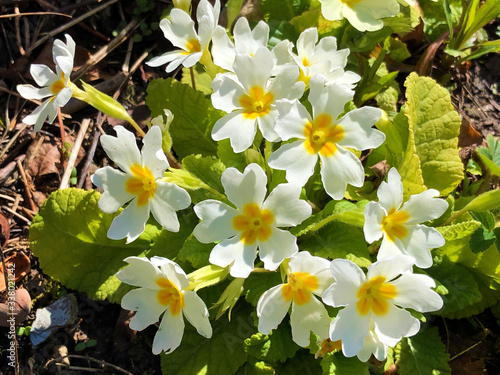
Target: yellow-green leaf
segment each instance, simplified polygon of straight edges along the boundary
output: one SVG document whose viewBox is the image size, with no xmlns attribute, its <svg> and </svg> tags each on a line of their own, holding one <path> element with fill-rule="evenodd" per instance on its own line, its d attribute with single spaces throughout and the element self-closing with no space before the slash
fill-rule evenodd
<svg viewBox="0 0 500 375">
<path fill-rule="evenodd" d="M 426 77 L 419 77 L 416 73 L 412 73 L 405 81 L 407 102 L 405 113 L 408 118 L 411 139 L 411 130 L 414 134 L 414 140 L 417 154 L 420 159 L 420 165 L 424 182 L 427 188 L 434 188 L 440 191 L 441 195 L 446 195 L 454 190 L 463 178 L 463 165 L 458 154 L 458 138 L 461 121 L 460 117 L 452 105 L 448 91 L 436 83 L 433 79 Z"/>
</svg>

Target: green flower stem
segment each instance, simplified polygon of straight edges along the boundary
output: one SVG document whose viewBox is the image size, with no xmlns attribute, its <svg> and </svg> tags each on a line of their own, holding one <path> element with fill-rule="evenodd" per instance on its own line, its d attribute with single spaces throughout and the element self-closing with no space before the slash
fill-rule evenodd
<svg viewBox="0 0 500 375">
<path fill-rule="evenodd" d="M 351 211 L 346 211 L 331 215 L 321 220 L 308 229 L 306 233 L 315 232 L 331 222 L 337 220 L 339 220 L 345 223 L 357 226 L 363 226 L 364 222 L 364 215 L 363 210 L 355 210 Z"/>
<path fill-rule="evenodd" d="M 204 50 L 201 58 L 199 62 L 204 66 L 206 71 L 210 76 L 213 80 L 217 74 L 222 72 L 221 69 L 214 64 L 209 50 L 208 49 L 208 45 Z"/>
<path fill-rule="evenodd" d="M 268 181 L 271 181 L 272 177 L 272 170 L 269 165 L 268 160 L 272 152 L 273 145 L 272 142 L 265 140 L 264 156 L 266 169 L 266 173 L 268 178 Z"/>
<path fill-rule="evenodd" d="M 68 86 L 72 89 L 73 93 L 72 96 L 83 101 L 109 116 L 129 122 L 142 137 L 144 137 L 145 133 L 127 112 L 123 106 L 111 97 L 103 93 L 82 81 L 83 90 L 80 89 L 73 83 L 69 81 Z"/>
<path fill-rule="evenodd" d="M 202 186 L 201 187 L 206 190 L 209 191 L 220 198 L 222 200 L 226 200 L 227 198 L 225 195 L 219 192 L 213 188 L 206 184 L 202 182 Z"/>
</svg>

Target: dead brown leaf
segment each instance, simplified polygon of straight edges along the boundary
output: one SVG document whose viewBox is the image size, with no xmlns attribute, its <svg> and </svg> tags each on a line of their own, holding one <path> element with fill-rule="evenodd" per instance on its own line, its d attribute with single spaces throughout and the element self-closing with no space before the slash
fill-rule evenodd
<svg viewBox="0 0 500 375">
<path fill-rule="evenodd" d="M 5 264 L 7 269 L 13 269 L 13 280 L 11 275 L 8 276 L 9 280 L 19 281 L 22 278 L 30 271 L 31 266 L 29 258 L 25 254 L 21 252 L 16 251 L 15 253 L 5 259 Z M 0 292 L 2 292 L 6 289 L 4 273 L 3 265 L 0 262 Z"/>
</svg>

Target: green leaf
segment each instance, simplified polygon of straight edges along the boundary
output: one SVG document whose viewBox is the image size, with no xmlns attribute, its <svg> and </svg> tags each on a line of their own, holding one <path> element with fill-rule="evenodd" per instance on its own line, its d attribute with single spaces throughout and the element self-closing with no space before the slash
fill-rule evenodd
<svg viewBox="0 0 500 375">
<path fill-rule="evenodd" d="M 494 232 L 482 227 L 476 230 L 471 236 L 469 243 L 470 250 L 474 253 L 482 252 L 486 250 L 495 243 L 497 239 Z"/>
<path fill-rule="evenodd" d="M 276 367 L 276 374 L 298 375 L 302 375 L 307 374 L 307 375 L 320 374 L 321 372 L 320 362 L 313 357 L 307 350 L 301 349 L 296 354 L 293 358 L 288 359 L 284 364 L 279 363 Z"/>
<path fill-rule="evenodd" d="M 254 360 L 251 356 L 246 363 L 237 371 L 236 375 L 275 375 L 276 371 L 270 365 L 263 361 Z"/>
<path fill-rule="evenodd" d="M 403 375 L 440 375 L 451 374 L 451 370 L 448 364 L 449 355 L 446 351 L 446 347 L 441 340 L 437 327 L 432 327 L 424 326 L 417 335 L 409 338 L 403 338 L 400 345 L 400 350 L 397 362 L 399 369 L 398 374 Z"/>
<path fill-rule="evenodd" d="M 463 222 L 437 228 L 438 230 L 443 236 L 447 242 L 446 247 L 451 247 L 453 241 L 463 239 L 469 236 L 477 229 L 482 225 L 478 222 L 473 220 Z"/>
<path fill-rule="evenodd" d="M 261 10 L 267 22 L 269 19 L 281 21 L 289 21 L 294 17 L 301 14 L 305 11 L 310 7 L 310 0 L 262 0 L 261 3 Z"/>
<path fill-rule="evenodd" d="M 212 83 L 212 79 L 210 75 L 206 72 L 201 64 L 196 64 L 193 68 L 193 73 L 195 82 L 196 90 L 201 92 L 205 95 L 211 95 L 213 92 L 211 85 Z M 188 85 L 192 88 L 192 84 L 191 71 L 189 68 L 182 68 L 182 76 L 181 83 Z"/>
<path fill-rule="evenodd" d="M 491 190 L 480 195 L 474 198 L 464 207 L 455 213 L 452 217 L 457 217 L 468 211 L 487 211 L 496 209 L 500 207 L 500 190 Z"/>
<path fill-rule="evenodd" d="M 308 251 L 312 254 L 318 256 L 331 259 L 342 258 L 347 259 L 352 261 L 361 267 L 366 267 L 371 264 L 370 255 L 363 233 L 362 228 L 357 227 L 340 222 L 334 221 L 313 234 L 305 236 L 300 239 L 299 248 Z"/>
<path fill-rule="evenodd" d="M 467 267 L 472 269 L 477 273 L 490 277 L 493 282 L 500 282 L 500 253 L 492 246 L 483 252 L 476 254 L 470 251 L 468 244 L 470 236 L 467 236 L 456 240 L 449 241 L 441 248 L 434 250 L 435 252 L 446 256 L 453 262 L 459 263 Z"/>
<path fill-rule="evenodd" d="M 427 188 L 434 188 L 440 191 L 441 195 L 447 195 L 455 189 L 463 178 L 463 165 L 458 154 L 458 138 L 461 121 L 460 117 L 452 105 L 449 92 L 444 88 L 438 85 L 433 79 L 426 77 L 419 77 L 416 73 L 412 73 L 405 82 L 407 102 L 405 113 L 408 118 L 411 138 L 411 130 L 413 130 L 416 150 L 420 160 L 420 165 L 424 182 Z"/>
<path fill-rule="evenodd" d="M 482 296 L 477 283 L 471 272 L 465 267 L 459 264 L 451 262 L 446 256 L 442 261 L 435 262 L 433 266 L 425 271 L 426 273 L 436 280 L 438 284 L 437 291 L 442 297 L 444 304 L 442 308 L 435 314 L 450 318 L 455 318 L 460 311 L 482 300 Z"/>
<path fill-rule="evenodd" d="M 390 135 L 391 137 L 387 146 L 389 153 L 388 159 L 391 165 L 397 169 L 401 177 L 403 189 L 404 200 L 408 200 L 411 195 L 418 194 L 425 191 L 424 181 L 420 164 L 420 159 L 418 155 L 414 139 L 414 134 L 413 127 L 410 128 L 408 118 L 402 113 L 406 112 L 406 107 L 403 107 L 399 115 L 395 116 L 393 129 L 389 128 Z M 395 143 L 399 141 L 404 147 L 401 149 Z M 401 151 L 403 152 L 401 157 Z"/>
<path fill-rule="evenodd" d="M 214 243 L 205 244 L 201 243 L 191 234 L 186 240 L 179 252 L 177 256 L 177 260 L 181 262 L 189 261 L 194 268 L 200 268 L 204 266 L 209 264 L 209 257 L 211 252 L 215 245 Z"/>
<path fill-rule="evenodd" d="M 483 162 L 493 175 L 500 176 L 500 142 L 494 138 L 494 136 L 490 134 L 487 138 L 487 143 L 488 147 L 480 147 L 476 148 L 477 153 Z"/>
<path fill-rule="evenodd" d="M 243 0 L 230 0 L 226 3 L 227 13 L 227 24 L 230 29 L 232 26 L 241 9 L 243 4 Z"/>
<path fill-rule="evenodd" d="M 127 245 L 124 240 L 112 240 L 107 237 L 107 232 L 115 215 L 103 213 L 97 206 L 100 195 L 97 191 L 87 191 L 72 188 L 56 191 L 49 196 L 34 219 L 30 228 L 30 236 L 31 248 L 39 260 L 43 271 L 67 287 L 87 293 L 90 298 L 97 299 L 109 299 L 114 302 L 119 302 L 123 293 L 116 293 L 122 283 L 115 277 L 115 273 L 127 265 L 122 260 L 129 256 L 147 255 L 150 244 L 161 231 L 155 226 L 147 223 L 145 232 L 135 241 Z"/>
<path fill-rule="evenodd" d="M 382 117 L 375 125 L 378 130 L 382 131 L 385 135 L 386 139 L 383 145 L 387 150 L 386 154 L 388 164 L 397 168 L 401 163 L 407 146 L 409 134 L 408 125 L 408 120 L 404 113 L 404 106 L 402 109 L 395 117 L 393 122 L 384 113 Z"/>
<path fill-rule="evenodd" d="M 422 9 L 424 26 L 424 32 L 430 42 L 432 42 L 439 38 L 442 34 L 449 30 L 448 23 L 445 12 L 443 12 L 443 7 L 441 2 L 436 2 L 432 0 L 420 0 L 419 3 Z M 452 24 L 457 26 L 463 12 L 461 0 L 448 0 L 448 4 L 450 8 L 450 15 Z"/>
<path fill-rule="evenodd" d="M 224 191 L 221 181 L 222 174 L 227 167 L 215 157 L 203 157 L 200 155 L 191 155 L 182 159 L 183 168 L 198 178 L 207 185 L 222 195 Z"/>
<path fill-rule="evenodd" d="M 225 139 L 218 142 L 217 156 L 226 167 L 232 167 L 238 169 L 242 174 L 249 162 L 246 156 L 248 149 L 244 152 L 240 153 L 235 153 L 230 143 L 229 139 Z"/>
<path fill-rule="evenodd" d="M 147 89 L 148 95 L 146 99 L 146 104 L 151 109 L 152 118 L 163 114 L 164 109 L 168 109 L 174 114 L 174 118 L 170 127 L 170 131 L 173 141 L 173 149 L 181 159 L 190 154 L 215 155 L 217 150 L 217 144 L 211 137 L 211 131 L 213 126 L 218 119 L 222 117 L 226 113 L 216 110 L 212 105 L 210 99 L 207 99 L 202 92 L 196 91 L 186 84 L 181 83 L 171 78 L 166 79 L 156 79 L 150 82 Z"/>
<path fill-rule="evenodd" d="M 271 272 L 267 273 L 251 273 L 249 277 L 245 281 L 244 285 L 245 291 L 245 299 L 255 307 L 260 297 L 264 292 L 277 285 L 282 283 L 280 276 L 277 272 Z"/>
<path fill-rule="evenodd" d="M 290 232 L 298 237 L 302 236 L 312 231 L 316 231 L 331 222 L 337 220 L 349 224 L 355 225 L 362 227 L 364 223 L 364 208 L 368 202 L 367 200 L 359 201 L 356 204 L 346 200 L 336 201 L 331 200 L 327 203 L 323 210 L 316 214 L 311 216 L 299 225 L 295 227 L 291 228 Z"/>
<path fill-rule="evenodd" d="M 411 57 L 411 53 L 409 52 L 407 47 L 406 44 L 398 39 L 392 37 L 389 39 L 390 45 L 389 56 L 394 60 L 398 62 L 402 62 Z"/>
<path fill-rule="evenodd" d="M 299 346 L 292 341 L 291 328 L 289 324 L 284 321 L 278 325 L 278 328 L 274 330 L 268 335 L 257 333 L 244 341 L 245 352 L 256 359 L 270 363 L 279 362 L 283 362 L 287 359 L 293 357 L 299 348 Z"/>
<path fill-rule="evenodd" d="M 480 222 L 485 228 L 489 230 L 493 230 L 495 227 L 495 219 L 494 215 L 490 212 L 489 211 L 485 211 L 483 212 L 470 212 L 471 216 L 476 220 Z"/>
<path fill-rule="evenodd" d="M 181 345 L 172 353 L 167 355 L 161 354 L 161 364 L 162 374 L 190 375 L 199 374 L 233 375 L 246 361 L 246 356 L 243 345 L 245 339 L 255 333 L 256 330 L 253 324 L 249 309 L 242 309 L 234 313 L 230 322 L 225 319 L 221 319 L 211 322 L 213 330 L 213 334 L 211 338 L 207 339 L 199 335 L 196 331 L 190 324 L 186 324 L 183 339 Z"/>
<path fill-rule="evenodd" d="M 323 370 L 322 375 L 369 375 L 369 367 L 367 363 L 361 361 L 356 357 L 347 358 L 340 352 L 335 353 L 329 353 L 325 355 L 321 361 L 321 366 Z"/>
</svg>

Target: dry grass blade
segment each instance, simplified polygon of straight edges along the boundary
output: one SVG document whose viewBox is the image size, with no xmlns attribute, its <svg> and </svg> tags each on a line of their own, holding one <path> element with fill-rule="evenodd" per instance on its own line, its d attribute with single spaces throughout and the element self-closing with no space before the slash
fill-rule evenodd
<svg viewBox="0 0 500 375">
<path fill-rule="evenodd" d="M 111 0 L 106 3 L 99 6 L 63 25 L 49 32 L 43 37 L 41 38 L 31 46 L 28 48 L 27 53 L 29 53 L 52 37 L 66 30 L 82 21 L 87 18 L 97 13 L 115 3 L 120 0 Z"/>
</svg>

